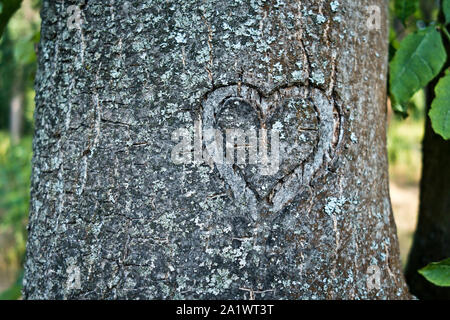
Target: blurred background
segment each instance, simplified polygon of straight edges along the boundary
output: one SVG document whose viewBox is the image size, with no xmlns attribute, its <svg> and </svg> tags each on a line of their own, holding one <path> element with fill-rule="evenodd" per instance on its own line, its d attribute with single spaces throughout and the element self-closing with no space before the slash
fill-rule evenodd
<svg viewBox="0 0 450 320">
<path fill-rule="evenodd" d="M 29 203 L 29 194 L 31 166 L 34 99 L 34 78 L 36 70 L 36 51 L 39 38 L 40 19 L 39 14 L 40 0 L 23 0 L 20 8 L 12 17 L 3 33 L 0 43 L 0 299 L 16 299 L 20 297 L 22 270 L 26 240 L 26 228 Z M 418 92 L 411 101 L 411 111 L 408 118 L 404 119 L 396 115 L 389 108 L 388 123 L 388 150 L 390 166 L 390 174 L 391 196 L 400 242 L 401 257 L 404 265 L 411 245 L 418 212 L 419 184 L 421 169 L 421 143 L 424 131 L 424 92 Z M 397 39 L 409 31 L 392 21 L 391 45 L 394 49 L 398 44 Z M 420 20 L 423 14 L 418 10 L 415 19 Z M 431 7 L 427 14 L 435 13 Z M 434 1 L 425 0 L 433 5 Z"/>
<path fill-rule="evenodd" d="M 26 228 L 29 203 L 29 194 L 31 166 L 34 99 L 34 78 L 36 70 L 36 47 L 39 40 L 40 20 L 39 13 L 40 1 L 30 0 L 24 0 L 20 8 L 9 21 L 0 41 L 0 299 L 15 298 L 20 296 L 22 268 L 24 258 L 26 239 Z M 2 11 L 6 10 L 7 2 L 0 1 Z M 4 25 L 5 21 L 0 21 L 0 25 Z"/>
</svg>

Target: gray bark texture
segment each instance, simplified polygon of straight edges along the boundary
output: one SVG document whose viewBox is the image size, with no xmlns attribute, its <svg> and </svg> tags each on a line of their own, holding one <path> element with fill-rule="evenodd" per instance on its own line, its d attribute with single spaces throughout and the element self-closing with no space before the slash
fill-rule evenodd
<svg viewBox="0 0 450 320">
<path fill-rule="evenodd" d="M 147 1 L 131 2 L 90 0 L 81 5 L 80 22 L 72 29 L 69 6 L 78 4 L 73 1 L 43 1 L 37 84 L 31 209 L 23 294 L 26 299 L 344 299 L 409 299 L 400 264 L 395 226 L 389 198 L 386 149 L 387 1 L 375 0 L 369 4 L 364 1 L 225 0 Z M 224 132 L 229 128 L 277 128 L 280 133 L 280 169 L 272 175 L 261 174 L 256 166 L 217 164 L 210 161 L 175 164 L 170 157 L 179 141 L 171 135 L 183 127 L 195 136 L 201 136 L 193 123 L 200 123 L 203 129 L 217 128 Z M 372 31 L 367 25 L 371 12 L 368 5 L 379 6 L 381 29 Z M 198 143 L 192 146 L 194 153 L 202 153 Z"/>
</svg>

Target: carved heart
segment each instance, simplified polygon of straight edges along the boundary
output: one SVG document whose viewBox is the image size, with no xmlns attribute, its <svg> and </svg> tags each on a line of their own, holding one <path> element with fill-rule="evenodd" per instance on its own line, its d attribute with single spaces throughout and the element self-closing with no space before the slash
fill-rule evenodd
<svg viewBox="0 0 450 320">
<path fill-rule="evenodd" d="M 244 203 L 255 220 L 262 206 L 273 212 L 279 212 L 302 190 L 302 186 L 308 185 L 314 175 L 324 163 L 329 161 L 337 141 L 333 141 L 335 132 L 340 129 L 340 119 L 334 115 L 334 105 L 318 88 L 308 91 L 306 87 L 294 86 L 274 90 L 268 95 L 264 95 L 256 88 L 245 85 L 231 85 L 219 88 L 209 93 L 203 102 L 202 122 L 204 131 L 214 128 L 225 134 L 228 129 L 240 129 L 246 135 L 245 144 L 241 145 L 227 139 L 226 143 L 232 143 L 231 147 L 246 148 L 247 158 L 245 163 L 220 162 L 215 164 L 221 176 L 230 187 L 236 199 L 240 200 Z M 259 129 L 266 129 L 268 138 L 272 130 L 279 131 L 279 163 L 271 173 L 267 175 L 261 154 L 256 158 L 257 162 L 249 165 L 248 145 L 252 138 L 251 132 L 255 132 L 261 140 Z M 274 151 L 272 139 L 268 139 L 267 148 L 271 157 Z M 205 146 L 214 143 L 214 136 L 204 137 Z M 257 149 L 261 151 L 261 144 Z M 277 161 L 272 161 L 272 165 Z"/>
</svg>

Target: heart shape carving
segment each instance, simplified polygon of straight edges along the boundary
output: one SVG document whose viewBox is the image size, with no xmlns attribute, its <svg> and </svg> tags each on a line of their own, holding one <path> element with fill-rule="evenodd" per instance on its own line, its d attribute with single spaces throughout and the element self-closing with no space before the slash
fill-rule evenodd
<svg viewBox="0 0 450 320">
<path fill-rule="evenodd" d="M 229 139 L 228 134 L 225 145 L 234 153 L 228 155 L 235 161 L 215 161 L 215 165 L 221 177 L 231 189 L 235 198 L 251 215 L 256 220 L 261 210 L 277 213 L 292 201 L 310 182 L 318 170 L 330 161 L 337 145 L 336 134 L 340 135 L 340 118 L 334 103 L 320 89 L 311 89 L 301 86 L 292 86 L 275 89 L 267 95 L 252 85 L 236 84 L 218 88 L 209 93 L 205 98 L 202 105 L 202 117 L 203 133 L 213 128 L 223 133 L 238 132 L 244 135 L 241 140 Z M 206 151 L 214 157 L 213 152 L 207 146 L 216 145 L 217 137 L 212 134 L 204 136 Z M 258 146 L 255 161 L 251 161 L 249 148 Z M 267 145 L 267 156 L 264 161 L 262 146 Z M 239 161 L 239 148 L 246 153 L 241 153 L 241 161 Z M 247 155 L 245 161 L 242 160 L 242 154 Z"/>
</svg>

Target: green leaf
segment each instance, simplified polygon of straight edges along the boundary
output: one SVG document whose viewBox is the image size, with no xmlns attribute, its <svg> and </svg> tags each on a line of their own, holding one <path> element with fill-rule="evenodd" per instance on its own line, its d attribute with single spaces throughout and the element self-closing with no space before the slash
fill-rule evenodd
<svg viewBox="0 0 450 320">
<path fill-rule="evenodd" d="M 442 7 L 442 9 L 444 13 L 446 21 L 446 24 L 449 24 L 450 22 L 450 0 L 443 0 Z"/>
<path fill-rule="evenodd" d="M 434 284 L 438 286 L 446 287 L 450 287 L 450 258 L 447 259 L 440 262 L 434 262 L 419 270 L 418 272 L 422 275 L 429 281 Z"/>
<path fill-rule="evenodd" d="M 404 38 L 400 44 L 399 48 L 390 64 L 390 90 L 396 102 L 393 108 L 397 111 L 406 112 L 406 105 L 410 98 L 420 89 L 425 86 L 434 78 L 439 74 L 447 58 L 447 56 L 440 33 L 433 27 L 428 27 Z"/>
<path fill-rule="evenodd" d="M 434 131 L 440 135 L 446 140 L 450 139 L 450 73 L 447 73 L 447 75 L 441 79 L 439 81 L 435 89 L 435 98 L 432 103 L 431 109 L 429 113 Z"/>
<path fill-rule="evenodd" d="M 395 0 L 394 7 L 394 11 L 396 16 L 397 16 L 404 24 L 407 19 L 408 18 L 415 13 L 418 8 L 419 2 L 419 0 Z"/>
</svg>

